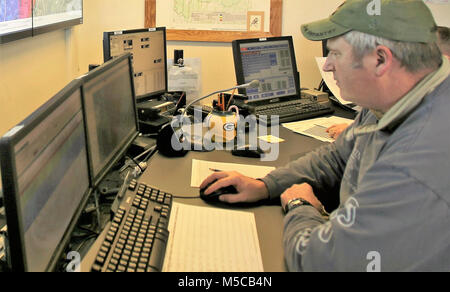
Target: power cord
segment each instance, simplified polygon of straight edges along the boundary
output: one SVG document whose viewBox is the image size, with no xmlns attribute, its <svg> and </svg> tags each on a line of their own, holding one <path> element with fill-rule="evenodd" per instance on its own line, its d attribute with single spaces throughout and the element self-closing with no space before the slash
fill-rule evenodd
<svg viewBox="0 0 450 292">
<path fill-rule="evenodd" d="M 173 198 L 182 199 L 197 199 L 201 197 L 199 196 L 193 196 L 189 197 L 179 196 L 172 195 Z"/>
</svg>

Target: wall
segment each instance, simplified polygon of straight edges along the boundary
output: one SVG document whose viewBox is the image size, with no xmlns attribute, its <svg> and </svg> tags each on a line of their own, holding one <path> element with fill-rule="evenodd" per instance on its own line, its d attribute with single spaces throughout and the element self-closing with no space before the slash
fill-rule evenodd
<svg viewBox="0 0 450 292">
<path fill-rule="evenodd" d="M 102 63 L 102 32 L 115 30 L 139 28 L 144 27 L 144 12 L 145 0 L 84 0 L 85 15 L 84 24 L 68 30 L 62 30 L 18 41 L 0 46 L 0 135 L 22 120 L 62 88 L 70 81 L 88 70 L 88 64 Z M 300 24 L 327 17 L 343 0 L 283 0 L 283 34 L 293 36 L 302 87 L 316 88 L 320 81 L 320 75 L 313 57 L 321 55 L 321 42 L 310 42 L 301 35 Z M 184 49 L 186 58 L 201 58 L 202 63 L 203 94 L 223 88 L 227 88 L 236 83 L 235 79 L 231 45 L 222 43 L 168 42 L 168 57 L 173 58 L 173 49 Z M 438 6 L 439 14 L 448 15 L 450 5 Z"/>
<path fill-rule="evenodd" d="M 102 38 L 103 31 L 114 30 L 124 28 L 138 28 L 143 26 L 144 20 L 144 0 L 84 0 L 84 24 L 65 30 L 61 30 L 6 44 L 0 46 L 0 135 L 21 121 L 61 89 L 72 80 L 87 71 L 89 64 L 101 63 L 103 61 Z"/>
<path fill-rule="evenodd" d="M 308 41 L 301 34 L 300 28 L 301 24 L 327 17 L 338 7 L 342 0 L 320 0 L 321 5 L 316 4 L 320 1 L 308 0 L 283 0 L 283 12 L 282 27 L 283 35 L 289 35 L 293 36 L 298 66 L 301 76 L 301 86 L 311 88 L 317 87 L 321 79 L 314 57 L 322 55 L 321 43 Z M 220 89 L 232 87 L 236 82 L 231 44 L 223 43 L 178 42 L 168 42 L 168 57 L 173 59 L 173 53 L 174 49 L 183 49 L 185 58 L 202 58 L 202 65 L 203 82 L 202 89 L 204 94 Z"/>
</svg>

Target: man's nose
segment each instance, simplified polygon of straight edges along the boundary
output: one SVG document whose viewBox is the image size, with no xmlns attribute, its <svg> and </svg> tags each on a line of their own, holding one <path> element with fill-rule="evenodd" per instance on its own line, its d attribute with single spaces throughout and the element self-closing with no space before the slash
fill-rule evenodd
<svg viewBox="0 0 450 292">
<path fill-rule="evenodd" d="M 326 60 L 326 61 L 322 69 L 324 70 L 322 71 L 329 72 L 333 72 L 334 70 L 334 66 L 332 62 L 329 57 Z"/>
</svg>

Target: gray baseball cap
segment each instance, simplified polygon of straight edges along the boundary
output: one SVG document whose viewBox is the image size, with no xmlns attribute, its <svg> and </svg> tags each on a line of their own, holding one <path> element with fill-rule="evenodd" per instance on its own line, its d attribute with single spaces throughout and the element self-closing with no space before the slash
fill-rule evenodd
<svg viewBox="0 0 450 292">
<path fill-rule="evenodd" d="M 301 26 L 302 33 L 307 39 L 315 41 L 328 39 L 339 36 L 353 30 L 397 41 L 430 43 L 436 41 L 436 23 L 430 10 L 422 0 L 346 0 L 329 18 L 306 24 Z"/>
</svg>

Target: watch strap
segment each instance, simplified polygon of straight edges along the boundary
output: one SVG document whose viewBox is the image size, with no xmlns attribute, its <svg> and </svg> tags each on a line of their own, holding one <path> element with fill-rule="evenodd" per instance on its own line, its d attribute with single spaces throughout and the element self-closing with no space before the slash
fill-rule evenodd
<svg viewBox="0 0 450 292">
<path fill-rule="evenodd" d="M 305 200 L 301 198 L 294 198 L 296 199 L 291 199 L 285 206 L 284 211 L 286 214 L 290 211 L 298 207 L 303 206 L 312 206 L 312 204 Z"/>
</svg>

